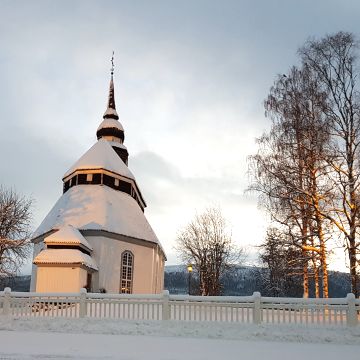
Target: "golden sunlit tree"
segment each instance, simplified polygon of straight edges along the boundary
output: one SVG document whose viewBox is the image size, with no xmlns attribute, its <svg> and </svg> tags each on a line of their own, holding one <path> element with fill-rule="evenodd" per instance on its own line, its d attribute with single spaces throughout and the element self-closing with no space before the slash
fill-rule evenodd
<svg viewBox="0 0 360 360">
<path fill-rule="evenodd" d="M 360 142 L 360 109 L 358 75 L 358 42 L 352 33 L 340 32 L 333 35 L 329 35 L 320 40 L 309 40 L 299 51 L 303 63 L 313 71 L 319 80 L 319 85 L 328 95 L 328 105 L 325 110 L 326 117 L 330 127 L 331 139 L 331 146 L 330 151 L 333 155 L 328 159 L 331 170 L 329 178 L 331 185 L 335 190 L 331 208 L 322 215 L 331 221 L 344 238 L 349 258 L 352 292 L 357 296 L 359 295 L 358 272 L 359 262 L 358 258 L 359 242 L 359 220 L 360 210 L 359 201 L 360 179 L 360 156 L 359 152 Z"/>
<path fill-rule="evenodd" d="M 323 214 L 326 210 L 327 202 L 319 200 L 329 195 L 331 190 L 326 179 L 329 135 L 327 121 L 323 111 L 327 105 L 327 95 L 319 85 L 316 75 L 306 66 L 299 68 L 293 67 L 287 75 L 279 75 L 265 102 L 266 115 L 272 120 L 271 130 L 258 139 L 259 149 L 258 153 L 250 158 L 250 170 L 252 177 L 252 184 L 249 188 L 260 193 L 260 202 L 270 214 L 271 218 L 284 233 L 289 242 L 288 247 L 298 247 L 301 252 L 299 259 L 302 263 L 302 269 L 304 297 L 308 297 L 309 287 L 309 267 L 312 266 L 315 280 L 315 289 L 319 287 L 318 267 L 321 267 L 323 296 L 328 297 L 327 251 L 326 246 L 326 234 L 330 227 Z M 326 224 L 327 230 L 323 230 Z"/>
</svg>

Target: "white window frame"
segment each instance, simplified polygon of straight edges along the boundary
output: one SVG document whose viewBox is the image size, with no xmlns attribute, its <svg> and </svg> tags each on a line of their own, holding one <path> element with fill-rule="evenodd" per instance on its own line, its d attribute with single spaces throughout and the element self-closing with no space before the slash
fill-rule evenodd
<svg viewBox="0 0 360 360">
<path fill-rule="evenodd" d="M 134 256 L 132 252 L 128 250 L 127 250 L 122 253 L 121 258 L 120 279 L 120 293 L 124 293 L 131 294 L 133 290 L 134 265 Z"/>
</svg>

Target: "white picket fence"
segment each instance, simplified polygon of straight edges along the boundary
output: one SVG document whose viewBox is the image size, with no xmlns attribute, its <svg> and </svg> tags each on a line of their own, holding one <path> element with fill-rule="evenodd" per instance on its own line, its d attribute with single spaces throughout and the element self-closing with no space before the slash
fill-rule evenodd
<svg viewBox="0 0 360 360">
<path fill-rule="evenodd" d="M 215 321 L 258 324 L 263 323 L 315 324 L 321 325 L 355 326 L 360 323 L 360 300 L 355 298 L 353 294 L 348 294 L 346 298 L 317 299 L 261 297 L 260 293 L 255 293 L 251 296 L 211 296 L 207 297 L 180 295 L 169 295 L 168 291 L 155 295 L 113 294 L 88 293 L 82 288 L 80 293 L 40 293 L 12 292 L 8 287 L 0 293 L 0 315 L 22 317 L 62 317 L 81 318 L 85 317 L 98 318 L 137 320 L 169 320 L 192 321 Z"/>
</svg>

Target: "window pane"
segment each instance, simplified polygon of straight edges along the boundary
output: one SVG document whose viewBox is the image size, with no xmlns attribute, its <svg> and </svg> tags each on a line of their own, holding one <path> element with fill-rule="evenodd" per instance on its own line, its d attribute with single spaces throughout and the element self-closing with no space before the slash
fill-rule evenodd
<svg viewBox="0 0 360 360">
<path fill-rule="evenodd" d="M 133 255 L 129 252 L 127 251 L 122 254 L 121 275 L 121 287 L 120 292 L 123 293 L 131 293 L 132 291 L 132 286 L 133 264 Z"/>
</svg>

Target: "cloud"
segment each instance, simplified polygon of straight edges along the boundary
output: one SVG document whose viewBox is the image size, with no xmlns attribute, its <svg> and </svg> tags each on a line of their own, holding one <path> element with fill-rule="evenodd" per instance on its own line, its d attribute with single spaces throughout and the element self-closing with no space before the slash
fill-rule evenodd
<svg viewBox="0 0 360 360">
<path fill-rule="evenodd" d="M 246 157 L 256 151 L 254 139 L 270 126 L 263 114 L 262 103 L 277 73 L 283 73 L 296 62 L 296 50 L 310 35 L 319 36 L 340 30 L 354 31 L 358 35 L 359 2 L 330 0 L 292 2 L 283 0 L 269 1 L 220 1 L 202 0 L 176 2 L 162 1 L 57 1 L 1 1 L 0 6 L 1 19 L 0 26 L 0 119 L 2 139 L 0 143 L 1 165 L 0 170 L 1 182 L 26 194 L 32 194 L 37 200 L 34 226 L 36 226 L 61 194 L 63 173 L 96 141 L 95 133 L 105 109 L 111 53 L 115 49 L 115 92 L 120 119 L 125 129 L 125 143 L 131 155 L 130 164 L 148 201 L 147 214 L 165 247 L 169 252 L 177 229 L 188 221 L 195 212 L 211 203 L 220 204 L 233 225 L 235 239 L 244 244 L 256 244 L 263 238 L 265 217 L 257 208 L 253 197 L 243 195 L 248 184 Z"/>
<path fill-rule="evenodd" d="M 130 158 L 129 165 L 136 176 L 139 185 L 149 206 L 145 212 L 169 256 L 169 261 L 176 261 L 176 255 L 173 248 L 178 230 L 187 224 L 197 212 L 203 211 L 210 206 L 219 206 L 227 220 L 232 231 L 234 240 L 241 246 L 248 247 L 252 244 L 258 244 L 264 229 L 259 218 L 260 212 L 257 208 L 257 200 L 253 197 L 244 194 L 241 180 L 234 178 L 230 178 L 225 175 L 210 177 L 189 177 L 183 176 L 177 167 L 156 153 L 147 151 L 139 153 Z"/>
</svg>

